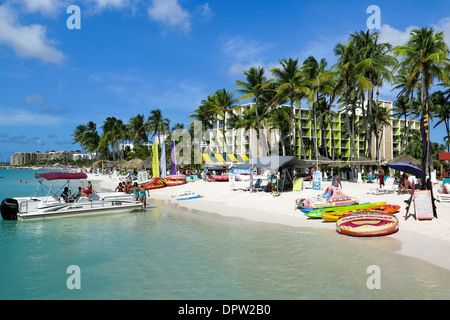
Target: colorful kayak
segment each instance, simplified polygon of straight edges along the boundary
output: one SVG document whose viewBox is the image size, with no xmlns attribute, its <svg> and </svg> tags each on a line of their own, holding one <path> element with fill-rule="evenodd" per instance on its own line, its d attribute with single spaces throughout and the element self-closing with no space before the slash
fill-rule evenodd
<svg viewBox="0 0 450 320">
<path fill-rule="evenodd" d="M 333 212 L 327 212 L 322 214 L 322 219 L 328 222 L 334 222 L 338 221 L 338 219 L 344 215 L 357 211 L 362 209 L 358 209 L 356 210 L 352 210 Z M 364 210 L 377 210 L 382 211 L 386 213 L 393 214 L 397 212 L 400 208 L 400 206 L 394 205 L 382 205 L 380 206 L 376 206 L 372 207 L 364 208 Z"/>
<path fill-rule="evenodd" d="M 333 212 L 345 211 L 363 209 L 371 207 L 378 206 L 386 205 L 386 202 L 378 202 L 376 203 L 370 203 L 362 204 L 347 206 L 332 207 L 326 208 L 317 209 L 312 211 L 305 215 L 309 218 L 314 219 L 322 219 L 322 213 Z"/>
<path fill-rule="evenodd" d="M 146 190 L 149 190 L 154 189 L 163 188 L 166 186 L 164 182 L 164 179 L 159 177 L 157 177 L 150 180 L 150 181 L 144 184 L 144 188 L 145 186 Z"/>
<path fill-rule="evenodd" d="M 361 212 L 354 212 L 343 216 L 336 222 L 336 229 L 338 233 L 356 237 L 368 237 L 388 235 L 398 231 L 399 227 L 399 221 L 394 215 L 375 210 L 365 210 Z"/>
<path fill-rule="evenodd" d="M 179 201 L 184 200 L 188 200 L 202 198 L 204 197 L 201 195 L 195 195 L 197 196 L 193 196 L 180 198 L 176 199 Z"/>
</svg>

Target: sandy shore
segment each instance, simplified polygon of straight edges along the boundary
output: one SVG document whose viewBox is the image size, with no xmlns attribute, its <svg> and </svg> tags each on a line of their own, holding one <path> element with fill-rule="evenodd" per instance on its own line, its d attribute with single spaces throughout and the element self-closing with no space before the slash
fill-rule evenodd
<svg viewBox="0 0 450 320">
<path fill-rule="evenodd" d="M 327 223 L 320 220 L 311 220 L 295 207 L 295 200 L 299 198 L 306 198 L 318 196 L 321 192 L 313 189 L 307 181 L 305 190 L 294 192 L 284 192 L 278 197 L 273 197 L 270 193 L 258 192 L 233 191 L 232 186 L 227 182 L 212 182 L 196 181 L 184 185 L 151 190 L 148 200 L 149 206 L 155 200 L 164 200 L 176 203 L 181 207 L 214 213 L 230 217 L 237 217 L 253 221 L 285 225 L 293 227 L 322 228 L 335 230 L 335 223 Z M 401 206 L 401 210 L 396 215 L 400 222 L 399 232 L 389 236 L 401 241 L 401 248 L 397 253 L 421 259 L 446 269 L 450 270 L 450 209 L 450 205 L 436 202 L 438 219 L 426 221 L 418 221 L 412 216 L 405 220 L 406 208 L 405 200 L 409 199 L 410 195 L 386 194 L 381 195 L 371 194 L 371 189 L 377 188 L 377 184 L 344 182 L 341 190 L 349 196 L 358 198 L 362 202 L 378 202 L 383 201 L 387 203 Z M 88 179 L 92 182 L 96 191 L 113 191 L 120 181 L 120 177 L 96 175 L 91 174 Z M 172 195 L 187 190 L 204 196 L 203 198 L 190 200 L 177 201 Z M 235 182 L 235 188 L 250 186 L 248 181 Z M 322 182 L 322 188 L 329 186 L 332 182 Z M 437 184 L 433 187 L 436 194 L 441 184 Z"/>
</svg>

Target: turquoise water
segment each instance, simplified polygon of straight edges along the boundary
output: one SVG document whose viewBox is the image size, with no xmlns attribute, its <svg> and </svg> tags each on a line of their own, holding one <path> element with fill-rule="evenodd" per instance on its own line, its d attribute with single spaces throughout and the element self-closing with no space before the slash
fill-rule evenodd
<svg viewBox="0 0 450 320">
<path fill-rule="evenodd" d="M 0 221 L 0 299 L 163 299 L 182 300 L 211 299 L 215 300 L 256 299 L 450 299 L 450 272 L 419 260 L 394 254 L 400 247 L 400 243 L 390 237 L 362 239 L 342 236 L 330 230 L 302 229 L 246 222 L 242 220 L 225 218 L 212 214 L 180 209 L 175 205 L 153 201 L 146 211 L 98 217 L 57 219 L 41 221 Z M 26 176 L 29 172 L 9 172 L 15 170 L 0 170 L 0 176 L 8 175 L 8 179 L 0 179 L 0 199 L 11 196 L 12 191 L 30 192 L 25 187 L 12 183 L 19 175 Z M 73 265 L 79 266 L 81 289 L 67 288 L 67 268 Z M 371 274 L 366 270 L 373 265 L 379 266 L 381 289 L 369 290 L 366 283 Z"/>
</svg>

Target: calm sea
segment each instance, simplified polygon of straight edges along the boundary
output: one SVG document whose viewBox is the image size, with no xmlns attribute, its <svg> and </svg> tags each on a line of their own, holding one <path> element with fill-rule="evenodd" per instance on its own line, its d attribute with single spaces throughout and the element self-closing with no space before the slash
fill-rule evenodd
<svg viewBox="0 0 450 320">
<path fill-rule="evenodd" d="M 69 218 L 39 221 L 0 221 L 0 299 L 169 299 L 173 300 L 298 299 L 450 299 L 450 272 L 419 260 L 394 254 L 400 248 L 400 243 L 390 237 L 363 239 L 342 236 L 330 230 L 302 229 L 246 222 L 242 220 L 221 217 L 214 214 L 180 209 L 176 206 L 153 201 L 147 211 L 98 217 Z M 30 194 L 36 186 L 32 170 L 0 170 L 0 198 Z M 78 266 L 77 280 L 81 289 L 69 289 L 67 283 L 72 274 L 69 266 Z M 367 282 L 380 284 L 380 288 L 370 289 Z M 370 266 L 376 266 L 378 271 L 373 272 Z M 19 179 L 28 183 L 18 184 Z"/>
</svg>

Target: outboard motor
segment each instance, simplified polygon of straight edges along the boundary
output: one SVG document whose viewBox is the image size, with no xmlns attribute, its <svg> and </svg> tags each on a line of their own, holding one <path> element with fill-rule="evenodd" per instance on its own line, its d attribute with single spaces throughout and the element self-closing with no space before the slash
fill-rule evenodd
<svg viewBox="0 0 450 320">
<path fill-rule="evenodd" d="M 0 206 L 1 215 L 4 221 L 5 220 L 17 220 L 18 216 L 19 209 L 19 205 L 17 200 L 9 198 L 3 200 Z"/>
</svg>

